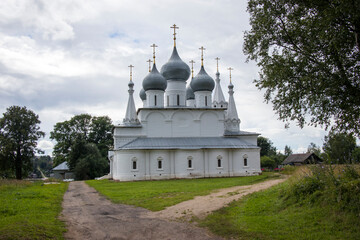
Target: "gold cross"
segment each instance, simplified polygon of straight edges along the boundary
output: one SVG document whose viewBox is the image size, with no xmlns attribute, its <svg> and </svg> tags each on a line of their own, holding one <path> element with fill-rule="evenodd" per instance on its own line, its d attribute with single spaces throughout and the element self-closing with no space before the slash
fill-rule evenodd
<svg viewBox="0 0 360 240">
<path fill-rule="evenodd" d="M 221 58 L 217 57 L 215 59 L 217 62 L 217 72 L 219 72 L 218 67 L 218 62 L 220 59 Z"/>
<path fill-rule="evenodd" d="M 153 45 L 149 46 L 153 48 L 153 62 L 155 65 L 155 48 L 158 47 L 156 44 L 151 44 Z"/>
<path fill-rule="evenodd" d="M 134 66 L 130 64 L 128 67 L 130 68 L 130 81 L 132 81 L 132 68 L 134 68 Z"/>
<path fill-rule="evenodd" d="M 149 63 L 149 72 L 151 72 L 151 64 L 152 60 L 150 59 L 146 61 Z"/>
<path fill-rule="evenodd" d="M 174 40 L 174 48 L 176 45 L 176 29 L 178 29 L 180 28 L 176 26 L 176 24 L 173 25 L 169 28 L 173 28 L 174 30 L 174 34 L 173 32 L 174 38 L 173 37 Z"/>
<path fill-rule="evenodd" d="M 194 74 L 193 68 L 193 64 L 196 62 L 192 60 L 190 61 L 191 65 L 192 79 L 194 76 L 194 75 L 193 72 Z"/>
<path fill-rule="evenodd" d="M 231 71 L 234 70 L 233 68 L 229 67 L 228 69 L 230 73 L 230 85 L 232 83 L 231 76 Z"/>
<path fill-rule="evenodd" d="M 202 45 L 199 49 L 201 50 L 201 66 L 203 66 L 203 51 L 206 50 Z"/>
</svg>

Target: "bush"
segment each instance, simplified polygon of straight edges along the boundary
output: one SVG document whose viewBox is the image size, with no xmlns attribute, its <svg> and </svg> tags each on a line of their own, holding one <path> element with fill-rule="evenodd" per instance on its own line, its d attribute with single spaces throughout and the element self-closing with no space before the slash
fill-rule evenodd
<svg viewBox="0 0 360 240">
<path fill-rule="evenodd" d="M 274 168 L 276 164 L 275 159 L 274 161 L 271 157 L 267 156 L 262 156 L 260 160 L 261 160 L 261 167 L 264 168 L 269 168 L 273 169 Z"/>
<path fill-rule="evenodd" d="M 323 166 L 319 165 L 317 166 L 311 166 L 310 171 L 303 174 L 299 177 L 294 178 L 285 191 L 284 195 L 286 199 L 298 202 L 319 203 L 332 205 L 346 211 L 352 212 L 358 215 L 360 214 L 360 172 L 356 165 L 338 166 L 335 167 L 330 165 Z"/>
</svg>

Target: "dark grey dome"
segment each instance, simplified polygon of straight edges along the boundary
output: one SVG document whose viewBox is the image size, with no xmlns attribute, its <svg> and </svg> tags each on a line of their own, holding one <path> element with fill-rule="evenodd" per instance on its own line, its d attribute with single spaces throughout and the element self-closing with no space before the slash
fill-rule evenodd
<svg viewBox="0 0 360 240">
<path fill-rule="evenodd" d="M 141 89 L 139 95 L 142 101 L 146 100 L 146 94 L 144 89 Z"/>
<path fill-rule="evenodd" d="M 190 86 L 191 85 L 189 85 L 186 90 L 186 100 L 196 99 L 195 98 L 195 96 L 194 92 Z"/>
<path fill-rule="evenodd" d="M 203 66 L 201 66 L 201 69 L 199 73 L 194 77 L 190 83 L 190 85 L 194 92 L 199 91 L 211 91 L 214 89 L 215 83 L 213 79 L 207 74 Z"/>
<path fill-rule="evenodd" d="M 168 62 L 162 66 L 161 71 L 161 73 L 167 81 L 168 80 L 185 81 L 189 78 L 190 74 L 190 69 L 188 65 L 184 62 L 181 59 L 178 54 L 176 47 L 174 47 L 172 54 Z"/>
<path fill-rule="evenodd" d="M 158 71 L 155 64 L 154 63 L 152 70 L 144 79 L 142 84 L 145 91 L 150 90 L 161 90 L 165 91 L 165 90 L 167 86 L 167 82 L 165 79 Z"/>
</svg>

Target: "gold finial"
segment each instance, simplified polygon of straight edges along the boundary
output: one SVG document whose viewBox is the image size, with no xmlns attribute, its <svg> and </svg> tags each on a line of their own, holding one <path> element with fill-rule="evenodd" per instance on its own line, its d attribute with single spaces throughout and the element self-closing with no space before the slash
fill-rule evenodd
<svg viewBox="0 0 360 240">
<path fill-rule="evenodd" d="M 215 59 L 217 62 L 217 72 L 219 72 L 218 66 L 218 62 L 220 59 L 221 58 L 217 57 Z"/>
<path fill-rule="evenodd" d="M 149 46 L 153 48 L 153 62 L 155 65 L 155 48 L 158 47 L 156 44 L 151 44 L 153 45 Z"/>
<path fill-rule="evenodd" d="M 234 70 L 234 69 L 230 67 L 228 68 L 230 75 L 230 85 L 232 83 L 231 76 L 231 71 Z"/>
<path fill-rule="evenodd" d="M 194 77 L 193 64 L 196 62 L 192 60 L 190 61 L 191 65 L 192 79 Z"/>
<path fill-rule="evenodd" d="M 152 60 L 150 59 L 146 61 L 149 63 L 149 72 L 151 72 L 151 64 Z"/>
<path fill-rule="evenodd" d="M 202 45 L 199 49 L 201 50 L 201 66 L 203 66 L 203 51 L 206 50 Z"/>
<path fill-rule="evenodd" d="M 134 66 L 130 64 L 128 67 L 130 68 L 130 82 L 132 82 L 132 68 L 134 68 Z"/>
<path fill-rule="evenodd" d="M 173 28 L 174 30 L 174 34 L 173 32 L 174 38 L 173 37 L 174 40 L 174 47 L 176 47 L 176 29 L 178 29 L 180 28 L 176 26 L 176 24 L 173 25 L 169 28 Z"/>
</svg>

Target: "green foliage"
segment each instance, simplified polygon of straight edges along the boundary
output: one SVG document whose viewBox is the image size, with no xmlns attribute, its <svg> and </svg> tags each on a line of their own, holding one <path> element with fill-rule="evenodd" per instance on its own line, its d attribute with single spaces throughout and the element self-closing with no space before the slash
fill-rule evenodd
<svg viewBox="0 0 360 240">
<path fill-rule="evenodd" d="M 260 152 L 260 156 L 269 156 L 276 155 L 276 147 L 273 146 L 273 142 L 267 138 L 261 136 L 257 138 L 257 147 L 258 145 L 261 149 Z"/>
<path fill-rule="evenodd" d="M 4 174 L 15 170 L 16 179 L 22 179 L 24 174 L 26 177 L 28 173 L 32 168 L 31 159 L 33 158 L 35 153 L 41 151 L 36 148 L 38 140 L 46 134 L 40 130 L 40 121 L 38 116 L 33 111 L 29 110 L 26 107 L 10 106 L 0 119 L 0 171 Z M 8 175 L 4 177 L 11 177 Z"/>
<path fill-rule="evenodd" d="M 76 151 L 76 157 L 75 157 L 77 161 L 74 170 L 75 178 L 78 180 L 84 180 L 93 179 L 105 175 L 108 171 L 108 162 L 106 158 L 102 157 L 96 145 L 91 143 L 87 143 L 83 144 L 79 143 L 72 150 L 70 157 L 74 157 L 72 153 Z"/>
<path fill-rule="evenodd" d="M 320 157 L 321 155 L 321 151 L 320 147 L 315 144 L 316 143 L 311 142 L 309 146 L 308 147 L 307 152 L 311 153 L 315 153 L 316 155 Z"/>
<path fill-rule="evenodd" d="M 256 60 L 261 69 L 260 78 L 254 81 L 258 89 L 265 89 L 265 101 L 273 103 L 273 108 L 283 121 L 296 120 L 302 128 L 305 124 L 331 126 L 333 120 L 335 129 L 343 131 L 348 131 L 360 136 L 360 22 L 360 1 L 320 0 L 294 0 L 290 1 L 278 0 L 248 0 L 248 10 L 250 17 L 251 30 L 245 32 L 244 53 L 248 56 L 248 60 Z"/>
<path fill-rule="evenodd" d="M 292 154 L 293 152 L 290 146 L 286 145 L 285 144 L 284 154 L 286 157 Z"/>
<path fill-rule="evenodd" d="M 60 221 L 58 217 L 62 209 L 61 205 L 63 197 L 68 185 L 67 183 L 52 184 L 44 185 L 42 182 L 32 183 L 24 181 L 16 181 L 0 180 L 0 239 L 63 239 L 63 233 L 66 231 L 64 222 Z"/>
<path fill-rule="evenodd" d="M 284 189 L 288 188 L 288 183 L 286 182 L 266 190 L 251 194 L 238 201 L 234 201 L 227 207 L 221 209 L 211 214 L 204 220 L 200 222 L 200 226 L 208 227 L 214 233 L 233 239 L 297 239 L 360 239 L 360 230 L 358 226 L 358 216 L 334 210 L 331 206 L 327 205 L 300 204 L 294 203 L 289 204 L 282 196 Z"/>
<path fill-rule="evenodd" d="M 69 156 L 72 149 L 76 141 L 84 141 L 87 143 L 92 143 L 96 144 L 100 152 L 103 157 L 107 157 L 107 151 L 111 148 L 113 144 L 113 140 L 111 132 L 112 130 L 112 122 L 110 118 L 106 116 L 97 117 L 93 117 L 88 114 L 81 114 L 75 116 L 67 121 L 56 123 L 53 130 L 50 134 L 50 138 L 57 142 L 54 148 L 54 164 L 55 166 L 65 161 L 69 161 Z M 76 164 L 71 164 L 70 168 L 73 169 Z"/>
<path fill-rule="evenodd" d="M 275 160 L 268 156 L 262 156 L 260 159 L 262 169 L 263 168 L 270 168 L 272 169 L 276 167 L 276 164 Z"/>
<path fill-rule="evenodd" d="M 264 173 L 263 175 L 246 177 L 218 178 L 194 179 L 170 180 L 150 181 L 128 182 L 117 182 L 106 180 L 95 180 L 87 181 L 85 182 L 112 201 L 112 202 L 133 205 L 146 208 L 153 211 L 158 211 L 168 207 L 193 198 L 196 196 L 205 195 L 209 194 L 212 190 L 229 187 L 253 184 L 270 178 L 274 176 L 272 173 Z"/>
<path fill-rule="evenodd" d="M 323 149 L 326 155 L 329 162 L 342 164 L 346 163 L 350 163 L 352 158 L 352 154 L 356 147 L 356 139 L 351 135 L 353 134 L 339 133 L 334 131 L 330 131 L 327 137 L 326 135 L 324 139 Z"/>
<path fill-rule="evenodd" d="M 332 207 L 337 208 L 342 211 L 350 212 L 360 217 L 360 171 L 359 166 L 353 165 L 339 166 L 336 168 L 330 165 L 324 166 L 312 166 L 309 173 L 299 179 L 294 180 L 284 192 L 285 198 L 290 202 L 295 202 L 317 204 L 323 204 L 325 203 Z"/>
</svg>

